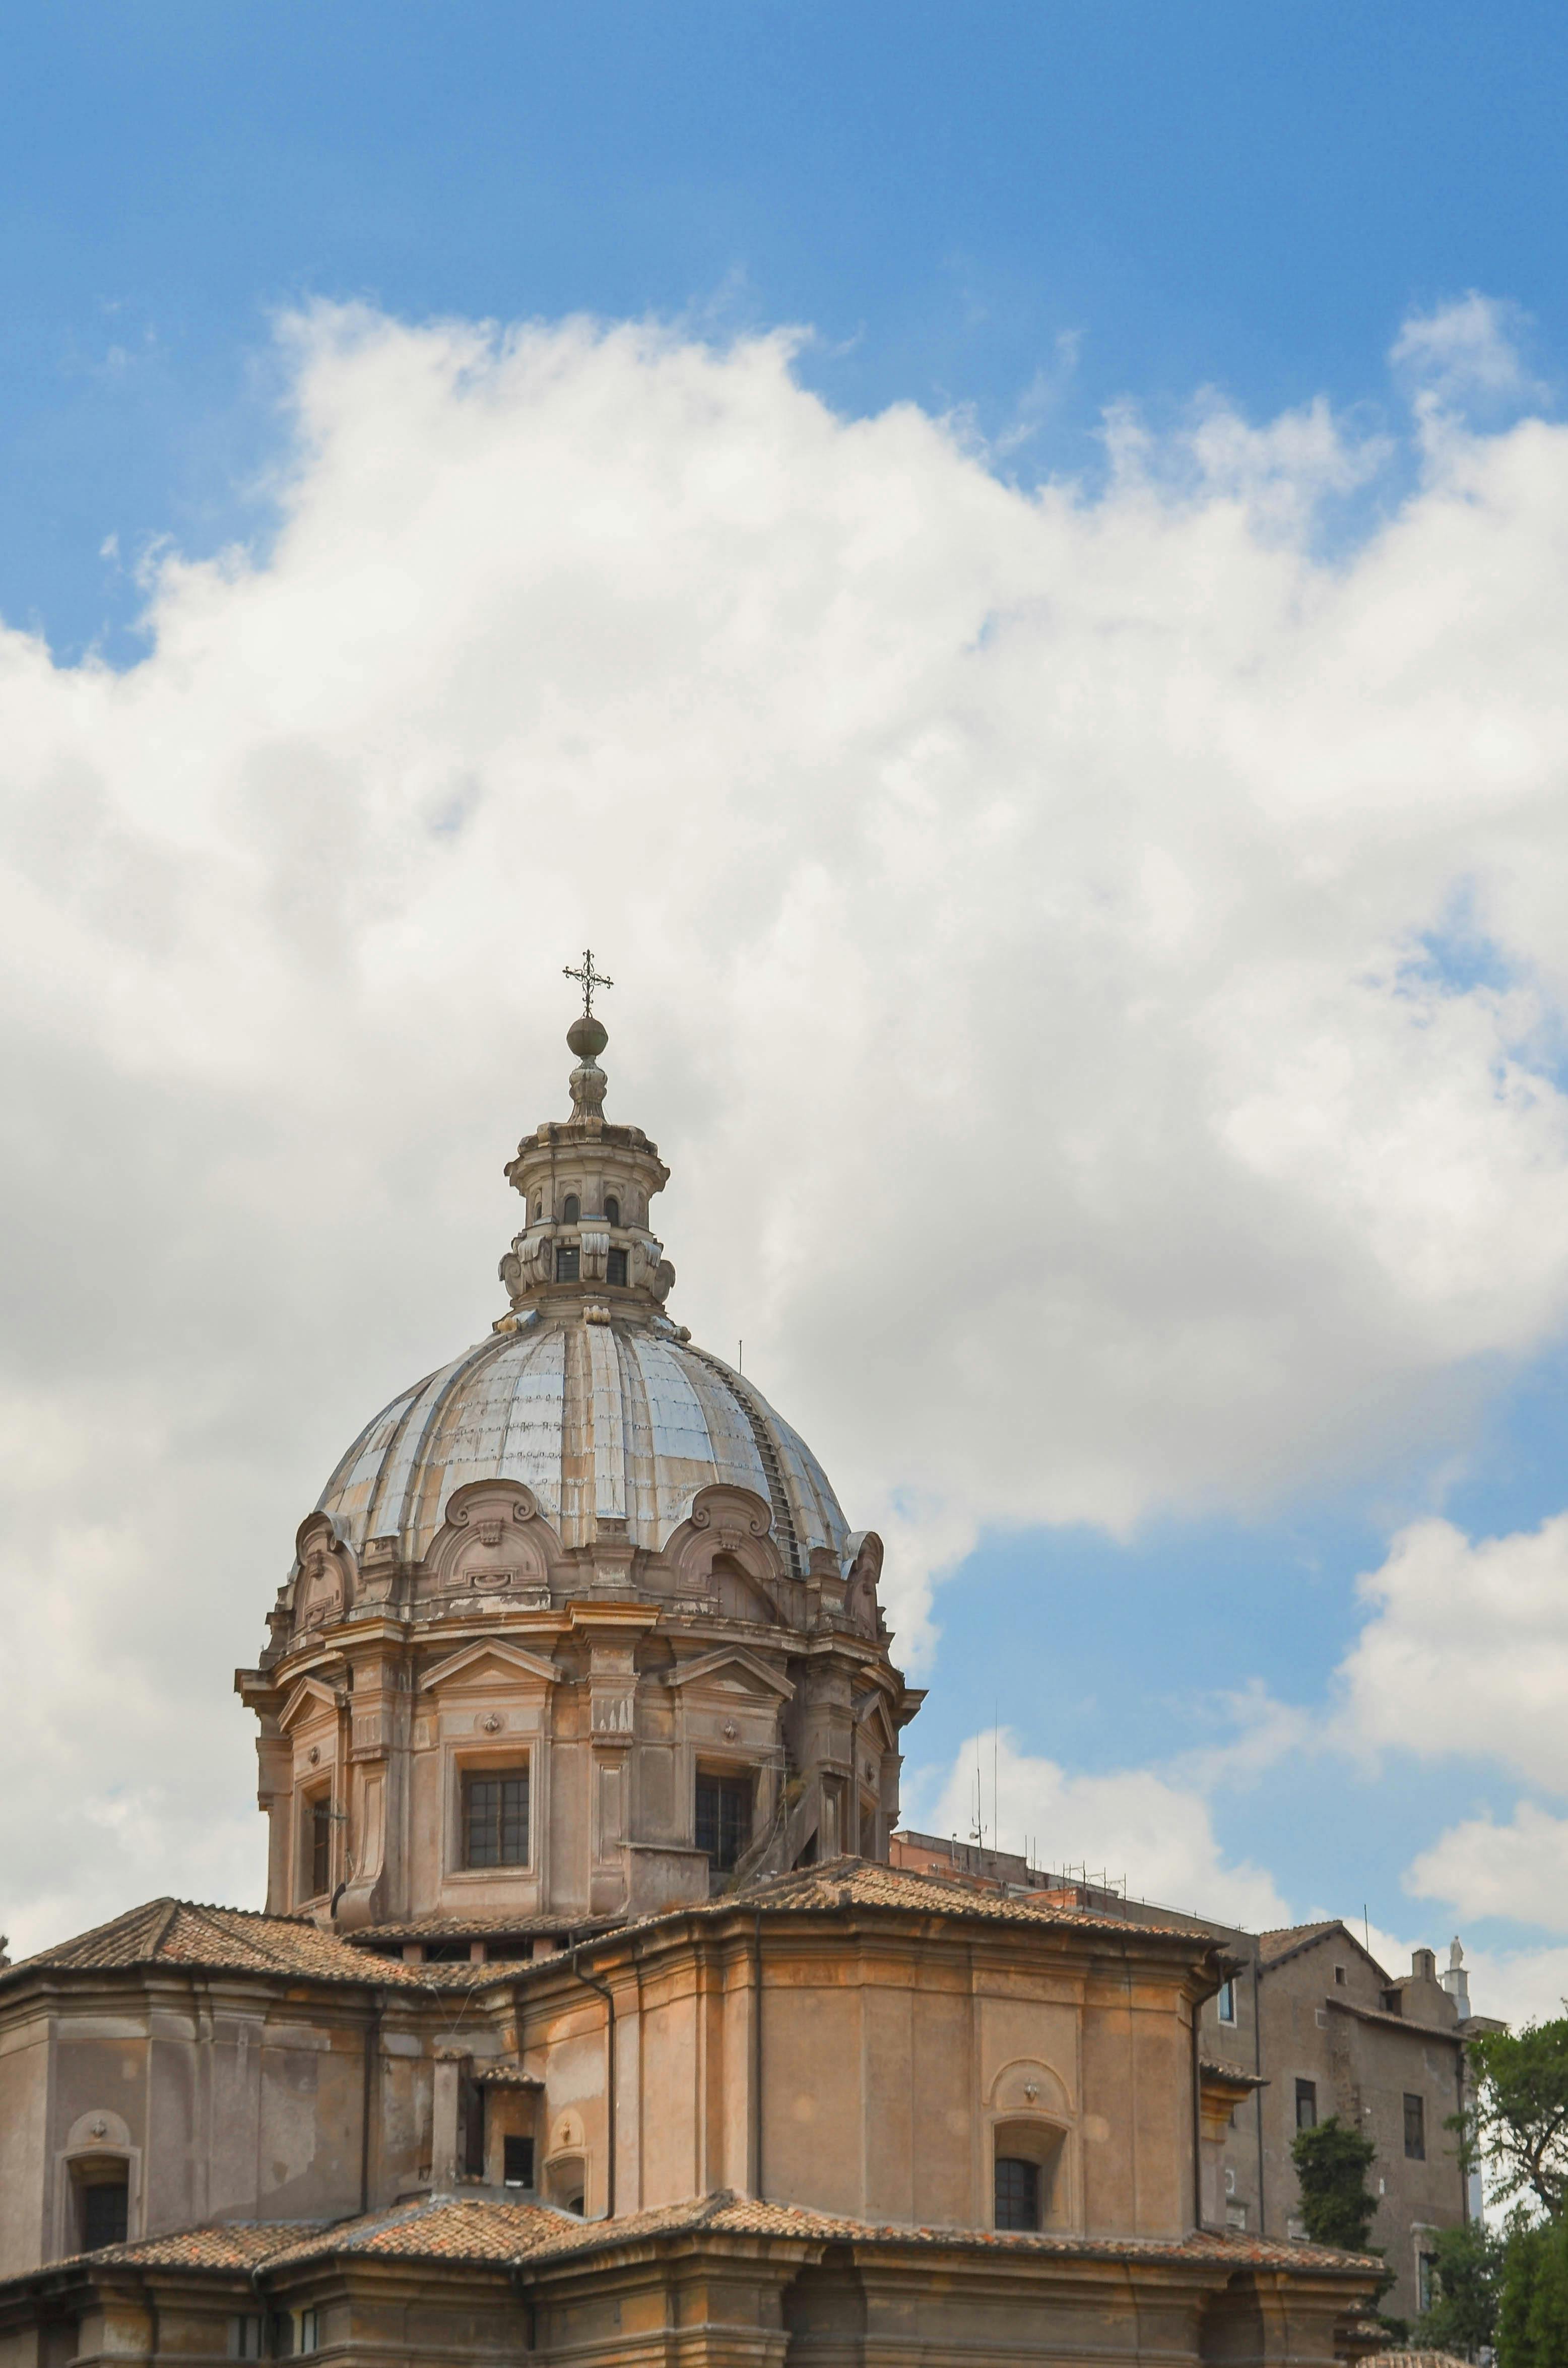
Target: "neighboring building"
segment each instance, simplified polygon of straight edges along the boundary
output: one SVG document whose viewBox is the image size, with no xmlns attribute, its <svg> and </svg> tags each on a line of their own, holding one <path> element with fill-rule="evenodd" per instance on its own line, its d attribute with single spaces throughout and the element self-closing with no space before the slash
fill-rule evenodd
<svg viewBox="0 0 1568 2368">
<path fill-rule="evenodd" d="M 1238 2231 L 1297 2239 L 1303 2234 L 1291 2146 L 1297 2130 L 1335 2115 L 1370 2138 L 1378 2151 L 1369 2181 L 1381 2206 L 1370 2235 L 1395 2280 L 1381 2306 L 1390 2316 L 1414 2320 L 1430 2301 L 1435 2235 L 1480 2213 L 1480 2194 L 1461 2171 L 1452 2120 L 1465 2102 L 1466 2040 L 1503 2026 L 1471 2013 L 1461 1947 L 1456 1939 L 1441 1977 L 1432 1950 L 1416 1950 L 1410 1975 L 1391 1977 L 1344 1922 L 1324 1921 L 1258 1934 L 1128 1897 L 1106 1886 L 1031 1867 L 1024 1856 L 904 1829 L 890 1839 L 892 1862 L 907 1870 L 943 1874 L 977 1890 L 1140 1921 L 1184 1924 L 1222 1944 L 1233 1970 L 1200 2010 L 1199 2042 L 1217 2111 L 1227 2071 L 1236 2083 L 1215 2166 L 1220 2183 L 1207 2201 L 1207 2215 Z"/>
<path fill-rule="evenodd" d="M 1200 2059 L 1199 2018 L 1237 1959 L 1194 1921 L 1025 1897 L 892 1863 L 903 1725 L 914 1713 L 878 1602 L 881 1542 L 848 1528 L 820 1465 L 746 1379 L 697 1348 L 664 1308 L 674 1276 L 648 1220 L 666 1172 L 642 1132 L 604 1120 L 603 1029 L 586 1015 L 572 1028 L 574 1117 L 528 1135 L 509 1168 L 526 1219 L 501 1268 L 511 1304 L 486 1339 L 395 1399 L 350 1446 L 304 1523 L 259 1664 L 236 1680 L 256 1720 L 270 1870 L 265 1914 L 159 1901 L 0 1974 L 0 2367 L 54 2368 L 115 2352 L 155 2362 L 327 2351 L 351 2361 L 733 2363 L 980 2360 L 1273 2363 L 1318 2368 L 1370 2348 L 1358 2313 L 1373 2280 L 1365 2260 L 1224 2226 L 1221 2160 L 1244 2074 Z"/>
</svg>

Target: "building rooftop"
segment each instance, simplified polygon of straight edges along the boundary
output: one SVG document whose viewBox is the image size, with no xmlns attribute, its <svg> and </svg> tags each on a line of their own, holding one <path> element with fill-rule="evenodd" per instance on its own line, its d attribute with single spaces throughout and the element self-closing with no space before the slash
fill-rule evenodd
<svg viewBox="0 0 1568 2368">
<path fill-rule="evenodd" d="M 1380 2265 L 1370 2258 L 1304 2243 L 1205 2230 L 1179 2239 L 1096 2238 L 1054 2232 L 1030 2233 L 877 2224 L 722 2192 L 608 2220 L 584 2221 L 546 2205 L 440 2195 L 332 2224 L 311 2223 L 210 2225 L 100 2250 L 29 2274 L 36 2280 L 84 2266 L 170 2268 L 222 2274 L 280 2271 L 344 2256 L 516 2267 L 697 2232 L 891 2248 L 996 2252 L 1083 2259 L 1194 2261 L 1319 2270 L 1358 2277 Z"/>
<path fill-rule="evenodd" d="M 27 1975 L 49 1972 L 118 1970 L 156 1965 L 301 1976 L 320 1980 L 412 1987 L 467 1987 L 496 1979 L 498 1970 L 470 1964 L 410 1965 L 356 1949 L 306 1919 L 161 1897 L 0 1971 L 0 1987 L 15 1985 Z"/>
</svg>

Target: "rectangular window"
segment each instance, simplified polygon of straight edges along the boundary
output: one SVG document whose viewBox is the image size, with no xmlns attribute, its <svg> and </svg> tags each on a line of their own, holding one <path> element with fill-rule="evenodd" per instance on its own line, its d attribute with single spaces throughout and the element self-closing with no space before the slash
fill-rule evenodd
<svg viewBox="0 0 1568 2368">
<path fill-rule="evenodd" d="M 233 2358 L 243 2361 L 258 2361 L 262 2358 L 263 2319 L 260 2314 L 248 2313 L 236 2316 L 230 2321 L 230 2351 Z"/>
<path fill-rule="evenodd" d="M 312 2353 L 318 2350 L 320 2340 L 318 2311 L 312 2307 L 300 2311 L 298 2350 L 301 2354 Z"/>
<path fill-rule="evenodd" d="M 81 2190 L 82 2248 L 88 2252 L 126 2241 L 128 2231 L 129 2180 L 95 2180 Z"/>
<path fill-rule="evenodd" d="M 612 1247 L 608 1251 L 607 1267 L 607 1283 L 612 1286 L 626 1286 L 628 1278 L 628 1265 L 627 1251 L 621 1247 Z"/>
<path fill-rule="evenodd" d="M 558 1282 L 575 1282 L 579 1281 L 580 1246 L 557 1243 L 555 1256 L 555 1278 Z"/>
<path fill-rule="evenodd" d="M 1317 2124 L 1317 2105 L 1315 2083 L 1310 2080 L 1298 2079 L 1295 2084 L 1296 2126 L 1298 2130 L 1312 2128 Z"/>
<path fill-rule="evenodd" d="M 994 2167 L 994 2226 L 999 2230 L 1038 2230 L 1040 2226 L 1040 2164 L 1026 2158 L 997 2156 Z"/>
<path fill-rule="evenodd" d="M 463 1864 L 472 1869 L 528 1864 L 528 1770 L 525 1769 L 490 1774 L 469 1774 L 463 1778 Z"/>
<path fill-rule="evenodd" d="M 1424 2251 L 1417 2255 L 1417 2277 L 1418 2308 L 1425 2314 L 1432 2309 L 1437 2297 L 1437 2281 L 1436 2273 L 1436 2256 Z"/>
<path fill-rule="evenodd" d="M 1343 1965 L 1336 1965 L 1335 1969 L 1335 1977 L 1336 1986 L 1343 1987 L 1346 1985 L 1346 1971 Z"/>
<path fill-rule="evenodd" d="M 459 2097 L 460 2141 L 463 2176 L 483 2181 L 485 2174 L 485 2091 L 479 2083 L 465 2074 L 460 2078 Z"/>
<path fill-rule="evenodd" d="M 1236 2020 L 1234 1979 L 1227 1979 L 1221 1986 L 1218 1993 L 1217 2003 L 1218 2019 L 1221 2023 L 1233 2025 Z"/>
<path fill-rule="evenodd" d="M 504 2161 L 503 2166 L 504 2183 L 507 2186 L 531 2190 L 534 2185 L 534 2142 L 531 2136 L 506 2135 L 503 2142 Z"/>
<path fill-rule="evenodd" d="M 695 1847 L 706 1853 L 714 1871 L 731 1872 L 744 1854 L 751 1836 L 752 1784 L 749 1777 L 699 1774 L 696 1784 Z"/>
<path fill-rule="evenodd" d="M 1420 2160 L 1426 2159 L 1424 2099 L 1420 2096 L 1406 2093 L 1403 2098 L 1404 2152 L 1407 2158 Z"/>
<path fill-rule="evenodd" d="M 322 1796 L 311 1802 L 311 1896 L 324 1896 L 331 1888 L 332 1842 L 332 1804 L 329 1796 Z"/>
</svg>

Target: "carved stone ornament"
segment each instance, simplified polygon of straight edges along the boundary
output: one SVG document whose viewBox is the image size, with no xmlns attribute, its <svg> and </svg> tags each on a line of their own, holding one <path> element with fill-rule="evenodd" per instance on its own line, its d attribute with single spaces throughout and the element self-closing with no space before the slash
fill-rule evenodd
<svg viewBox="0 0 1568 2368">
<path fill-rule="evenodd" d="M 90 2124 L 90 2135 L 94 2139 L 101 2140 L 108 2135 L 108 2123 L 104 2116 L 98 2115 L 94 2118 Z"/>
<path fill-rule="evenodd" d="M 501 1715 L 494 1711 L 483 1715 L 477 1723 L 483 1732 L 493 1734 L 500 1732 L 505 1723 Z"/>
<path fill-rule="evenodd" d="M 724 1739 L 732 1742 L 737 1739 L 739 1733 L 738 1725 L 732 1720 L 727 1720 L 722 1726 L 722 1732 Z"/>
<path fill-rule="evenodd" d="M 308 1755 L 309 1762 L 313 1766 L 319 1764 L 321 1757 L 320 1748 L 316 1746 L 311 1746 Z"/>
</svg>

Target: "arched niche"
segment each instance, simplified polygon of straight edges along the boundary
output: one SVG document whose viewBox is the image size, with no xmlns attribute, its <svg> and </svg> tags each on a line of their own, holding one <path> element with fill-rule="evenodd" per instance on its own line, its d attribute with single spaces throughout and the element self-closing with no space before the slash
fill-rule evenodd
<svg viewBox="0 0 1568 2368">
<path fill-rule="evenodd" d="M 296 1533 L 296 1566 L 292 1580 L 292 1627 L 295 1637 L 335 1624 L 352 1609 L 358 1591 L 358 1569 L 353 1549 L 341 1539 L 330 1516 L 318 1510 L 307 1516 Z"/>
<path fill-rule="evenodd" d="M 455 1490 L 447 1502 L 443 1522 L 426 1557 L 426 1590 L 440 1595 L 507 1596 L 522 1590 L 548 1588 L 551 1561 L 562 1550 L 553 1530 L 541 1514 L 533 1492 L 519 1483 L 500 1479 L 475 1481 Z"/>
<path fill-rule="evenodd" d="M 772 1537 L 772 1508 L 766 1499 L 747 1489 L 728 1484 L 714 1484 L 697 1492 L 686 1519 L 671 1535 L 665 1549 L 680 1593 L 712 1593 L 716 1588 L 741 1589 L 753 1608 L 733 1611 L 731 1616 L 778 1623 L 786 1618 L 777 1590 L 784 1568 Z"/>
<path fill-rule="evenodd" d="M 1077 2173 L 1075 2117 L 1067 2083 L 1056 2068 L 1038 2058 L 1019 2057 L 1002 2066 L 990 2085 L 987 2117 L 989 2137 L 987 2178 L 994 2187 L 996 2162 L 1003 2159 L 1022 2160 L 1036 2166 L 1040 2209 L 1038 2225 L 1044 2231 L 1075 2226 Z M 994 2218 L 994 2195 L 987 2219 Z"/>
</svg>

